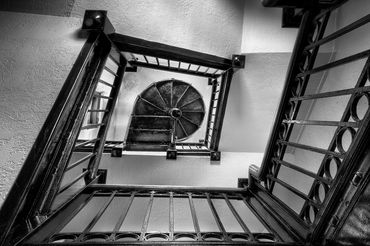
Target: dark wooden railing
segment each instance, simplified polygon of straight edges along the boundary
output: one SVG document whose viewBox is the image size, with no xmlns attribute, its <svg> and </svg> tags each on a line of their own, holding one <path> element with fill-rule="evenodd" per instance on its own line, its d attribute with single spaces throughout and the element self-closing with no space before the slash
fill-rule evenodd
<svg viewBox="0 0 370 246">
<path fill-rule="evenodd" d="M 252 180 L 251 185 L 257 190 L 264 191 L 269 196 L 266 201 L 274 200 L 290 214 L 288 221 L 297 221 L 305 227 L 302 234 L 306 239 L 323 243 L 324 233 L 330 226 L 335 209 L 340 203 L 340 199 L 344 190 L 355 176 L 368 143 L 370 123 L 369 66 L 370 56 L 369 47 L 351 46 L 351 36 L 361 40 L 360 33 L 368 29 L 370 18 L 369 14 L 334 30 L 333 25 L 336 15 L 335 11 L 346 9 L 346 1 L 334 1 L 334 5 L 327 8 L 320 8 L 318 4 L 311 8 L 304 9 L 302 19 L 290 64 L 282 97 L 270 138 L 260 170 L 251 170 Z M 274 1 L 282 3 L 281 8 L 290 1 Z M 274 4 L 273 1 L 263 1 L 267 4 Z"/>
<path fill-rule="evenodd" d="M 145 186 L 91 185 L 56 212 L 45 222 L 43 227 L 38 228 L 23 240 L 22 245 L 53 245 L 57 243 L 65 245 L 75 245 L 93 243 L 119 245 L 144 242 L 149 243 L 154 242 L 174 245 L 186 243 L 191 244 L 205 244 L 210 245 L 247 243 L 249 245 L 256 245 L 262 242 L 266 245 L 293 245 L 293 243 L 282 242 L 282 238 L 287 239 L 285 235 L 280 235 L 270 227 L 270 222 L 260 222 L 256 216 L 260 216 L 255 207 L 259 203 L 246 193 L 246 189 L 235 189 L 180 187 Z"/>
<path fill-rule="evenodd" d="M 120 53 L 115 50 L 114 46 L 104 33 L 105 29 L 99 29 L 99 31 L 93 30 L 88 34 L 88 38 L 79 55 L 60 93 L 15 182 L 0 212 L 0 245 L 12 245 L 23 236 L 43 222 L 56 207 L 51 206 L 59 197 L 59 205 L 63 203 L 63 199 L 72 197 L 81 192 L 83 188 L 98 181 L 97 170 L 112 113 L 117 97 L 127 61 Z M 88 109 L 96 90 L 101 82 L 101 77 L 105 70 L 111 73 L 111 69 L 107 65 L 109 60 L 116 63 L 117 69 L 114 73 L 115 80 L 108 85 L 113 88 L 108 96 L 99 96 L 107 102 L 103 112 L 100 108 L 98 113 L 103 113 L 102 120 L 96 124 L 83 125 L 84 119 L 95 110 Z M 87 144 L 87 142 L 95 144 L 92 153 L 79 160 L 71 162 L 71 157 L 75 148 Z M 77 141 L 80 132 L 93 128 L 99 128 L 97 136 L 82 143 Z M 62 182 L 62 178 L 68 176 L 71 171 L 75 170 L 89 160 L 88 168 L 74 177 L 69 177 L 68 182 Z"/>
<path fill-rule="evenodd" d="M 357 197 L 365 188 L 364 173 L 369 174 L 368 164 L 370 139 L 370 85 L 370 52 L 367 48 L 343 55 L 323 49 L 328 45 L 352 34 L 370 22 L 368 15 L 337 30 L 330 30 L 331 17 L 336 9 L 345 7 L 345 1 L 319 1 L 319 4 L 296 6 L 305 8 L 300 11 L 302 19 L 277 115 L 261 168 L 251 166 L 248 186 L 233 189 L 211 188 L 108 185 L 98 184 L 101 176 L 98 169 L 101 156 L 110 143 L 105 141 L 112 114 L 127 63 L 134 71 L 136 66 L 148 67 L 162 70 L 196 74 L 210 78 L 212 85 L 212 95 L 205 143 L 186 143 L 175 146 L 186 154 L 186 148 L 195 153 L 201 153 L 206 150 L 214 152 L 214 159 L 219 159 L 218 147 L 229 88 L 233 73 L 230 61 L 207 55 L 196 54 L 176 48 L 116 34 L 107 35 L 100 31 L 93 31 L 83 49 L 29 157 L 0 213 L 1 245 L 99 245 L 158 244 L 231 245 L 235 244 L 254 245 L 304 245 L 311 243 L 321 244 L 325 242 L 325 232 L 329 233 L 331 242 L 335 242 L 335 237 L 339 232 L 333 225 L 344 225 L 339 221 L 338 215 L 350 216 L 347 207 L 356 205 L 351 201 L 337 202 L 342 197 Z M 92 21 L 85 23 L 91 25 L 99 15 L 98 25 L 110 26 L 105 15 L 102 21 L 99 12 L 90 11 Z M 120 53 L 128 51 L 142 56 L 142 60 L 127 61 Z M 181 61 L 174 67 L 172 62 L 181 59 L 189 63 L 197 64 L 197 69 L 181 68 Z M 356 77 L 352 84 L 340 84 L 341 79 L 352 80 L 345 75 L 350 68 L 355 70 L 349 74 Z M 274 1 L 288 7 L 292 7 L 292 1 Z M 93 100 L 104 100 L 103 106 L 94 106 Z M 328 80 L 329 76 L 341 72 L 339 78 Z M 210 69 L 200 70 L 202 66 L 215 68 L 211 74 Z M 104 73 L 114 77 L 111 81 L 104 78 Z M 159 58 L 167 60 L 167 66 L 159 62 Z M 313 118 L 316 109 L 323 110 Z M 362 188 L 356 192 L 350 185 Z M 155 63 L 150 62 L 148 56 L 154 57 Z M 216 69 L 223 70 L 216 77 Z M 106 92 L 101 86 L 109 88 Z"/>
</svg>

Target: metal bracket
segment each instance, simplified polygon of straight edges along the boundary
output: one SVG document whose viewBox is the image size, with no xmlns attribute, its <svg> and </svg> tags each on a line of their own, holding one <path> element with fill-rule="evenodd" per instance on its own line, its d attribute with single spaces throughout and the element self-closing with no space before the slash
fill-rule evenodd
<svg viewBox="0 0 370 246">
<path fill-rule="evenodd" d="M 102 31 L 107 34 L 110 34 L 115 32 L 115 30 L 113 26 L 109 20 L 107 16 L 107 11 L 101 10 L 86 10 L 85 13 L 83 21 L 82 30 L 98 30 Z"/>
<path fill-rule="evenodd" d="M 127 66 L 125 70 L 125 72 L 137 72 L 137 66 Z"/>
<path fill-rule="evenodd" d="M 116 147 L 116 146 L 112 148 L 111 153 L 111 157 L 122 157 L 123 146 L 119 147 Z"/>
<path fill-rule="evenodd" d="M 247 178 L 238 178 L 238 183 L 237 187 L 240 188 L 244 188 L 248 186 L 249 179 Z"/>
<path fill-rule="evenodd" d="M 297 14 L 295 8 L 283 8 L 282 13 L 282 28 L 299 28 L 302 18 L 302 14 L 300 13 Z"/>
<path fill-rule="evenodd" d="M 98 169 L 97 172 L 97 176 L 99 177 L 97 181 L 97 184 L 106 184 L 107 174 L 107 169 Z M 83 170 L 83 172 L 87 170 L 86 168 L 83 168 L 82 172 Z"/>
<path fill-rule="evenodd" d="M 211 161 L 220 161 L 221 157 L 221 152 L 219 151 L 211 151 L 210 156 Z"/>
<path fill-rule="evenodd" d="M 168 149 L 166 153 L 166 159 L 169 160 L 176 160 L 177 158 L 177 150 L 172 149 Z"/>
<path fill-rule="evenodd" d="M 245 55 L 238 55 L 234 54 L 233 56 L 232 54 L 232 67 L 235 68 L 244 68 L 245 66 Z"/>
<path fill-rule="evenodd" d="M 361 181 L 363 177 L 363 174 L 360 172 L 356 172 L 351 182 L 354 186 L 358 186 L 358 185 Z"/>
</svg>

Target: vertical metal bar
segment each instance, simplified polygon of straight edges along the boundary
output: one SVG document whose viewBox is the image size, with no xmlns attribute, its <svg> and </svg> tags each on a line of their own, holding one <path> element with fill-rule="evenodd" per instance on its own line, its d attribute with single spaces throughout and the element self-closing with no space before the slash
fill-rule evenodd
<svg viewBox="0 0 370 246">
<path fill-rule="evenodd" d="M 211 150 L 218 151 L 219 141 L 220 143 L 221 134 L 225 112 L 230 88 L 233 75 L 233 69 L 229 69 L 222 75 L 222 79 L 218 99 L 216 113 L 211 142 L 211 147 L 210 145 Z"/>
<path fill-rule="evenodd" d="M 170 192 L 169 207 L 169 225 L 170 237 L 170 241 L 173 241 L 174 237 L 174 207 L 173 196 L 173 192 Z"/>
<path fill-rule="evenodd" d="M 99 34 L 95 41 L 91 44 L 93 48 L 89 52 L 86 57 L 82 56 L 84 60 L 82 65 L 79 60 L 77 66 L 73 68 L 67 80 L 76 85 L 67 92 L 65 91 L 60 95 L 62 100 L 69 95 L 64 101 L 56 103 L 62 105 L 63 109 L 55 108 L 60 116 L 53 116 L 60 120 L 49 125 L 56 125 L 53 129 L 54 133 L 46 131 L 45 134 L 55 134 L 50 136 L 54 139 L 46 145 L 49 150 L 42 153 L 50 153 L 47 155 L 41 154 L 42 158 L 37 160 L 43 163 L 46 162 L 51 169 L 44 171 L 42 181 L 44 185 L 38 186 L 32 185 L 32 190 L 37 190 L 32 199 L 32 204 L 25 204 L 24 207 L 34 206 L 28 215 L 29 217 L 33 217 L 33 213 L 46 214 L 50 212 L 53 201 L 60 187 L 65 170 L 71 157 L 74 146 L 79 134 L 79 130 L 83 122 L 89 103 L 92 99 L 95 90 L 98 84 L 98 80 L 104 68 L 104 63 L 108 57 L 111 46 L 110 41 Z M 66 112 L 69 112 L 67 116 Z"/>
<path fill-rule="evenodd" d="M 254 237 L 252 233 L 249 229 L 247 225 L 245 224 L 243 220 L 240 216 L 239 214 L 234 207 L 225 193 L 222 194 L 225 199 L 225 201 L 227 204 L 227 205 L 233 214 L 235 218 L 244 231 L 244 232 L 248 234 L 250 239 L 253 241 L 255 241 Z"/>
<path fill-rule="evenodd" d="M 89 175 L 85 177 L 85 182 L 90 182 L 97 176 L 97 172 L 104 148 L 105 143 L 108 131 L 114 108 L 118 99 L 118 95 L 121 87 L 125 69 L 127 64 L 127 60 L 120 54 L 121 63 L 122 63 L 117 72 L 117 76 L 113 83 L 114 87 L 115 88 L 111 90 L 110 95 L 113 99 L 108 101 L 106 108 L 109 112 L 104 113 L 102 121 L 103 126 L 101 126 L 99 130 L 98 135 L 99 140 L 96 141 L 93 151 L 95 153 L 97 153 L 97 155 L 91 158 L 89 162 L 88 167 Z"/>
<path fill-rule="evenodd" d="M 195 208 L 192 197 L 192 193 L 188 193 L 189 206 L 190 206 L 191 213 L 194 227 L 198 239 L 196 240 L 201 240 L 200 226 L 199 225 L 198 219 L 197 217 Z"/>
<path fill-rule="evenodd" d="M 147 64 L 148 62 L 149 64 L 149 62 L 146 56 L 144 54 L 143 56 L 145 60 Z"/>
<path fill-rule="evenodd" d="M 287 72 L 286 82 L 284 87 L 283 92 L 276 116 L 274 124 L 273 129 L 270 135 L 269 140 L 262 163 L 259 174 L 261 178 L 266 175 L 268 167 L 270 164 L 276 142 L 279 137 L 278 130 L 281 126 L 281 123 L 285 116 L 286 105 L 288 105 L 290 97 L 292 84 L 295 83 L 296 75 L 298 73 L 299 69 L 300 60 L 302 57 L 303 50 L 308 40 L 308 36 L 312 31 L 312 24 L 315 17 L 318 11 L 314 10 L 311 11 L 307 10 L 304 14 L 302 18 L 301 24 L 297 36 L 295 43 L 294 49 L 289 64 L 289 68 Z M 319 30 L 319 35 L 323 34 L 323 30 Z M 324 29 L 324 21 L 320 29 Z M 305 89 L 303 86 L 301 94 L 303 94 Z M 289 133 L 291 131 L 287 131 L 287 138 L 289 138 Z M 312 61 L 313 60 L 314 56 L 311 56 Z M 270 186 L 273 187 L 273 184 Z"/>
<path fill-rule="evenodd" d="M 214 105 L 215 92 L 217 87 L 217 80 L 214 80 L 213 84 L 212 85 L 212 91 L 210 100 L 208 116 L 207 123 L 205 138 L 205 146 L 208 146 L 209 140 L 208 140 L 210 133 L 210 123 L 212 115 L 212 113 Z"/>
<path fill-rule="evenodd" d="M 219 229 L 222 232 L 223 236 L 223 240 L 226 241 L 230 241 L 230 239 L 227 234 L 225 229 L 220 218 L 218 214 L 210 197 L 210 194 L 208 193 L 206 193 L 206 195 L 208 203 L 213 215 Z"/>
<path fill-rule="evenodd" d="M 25 240 L 28 242 L 43 242 L 47 241 L 55 234 L 59 233 L 85 206 L 89 203 L 96 193 L 94 190 L 91 194 L 82 193 L 85 191 L 86 187 L 83 191 L 61 206 L 44 222 L 43 226 L 40 226 L 34 229 L 30 235 Z"/>
<path fill-rule="evenodd" d="M 148 203 L 146 212 L 145 217 L 143 221 L 142 227 L 141 230 L 140 241 L 143 241 L 145 237 L 145 233 L 146 234 L 150 216 L 153 203 L 154 197 L 154 192 L 151 192 L 151 194 L 150 199 Z"/>
<path fill-rule="evenodd" d="M 248 202 L 245 197 L 243 197 L 240 193 L 239 196 L 247 207 L 252 211 L 252 212 L 264 226 L 269 232 L 273 234 L 277 237 L 278 237 L 281 242 L 281 238 L 277 232 L 272 228 L 270 226 L 261 216 Z"/>
<path fill-rule="evenodd" d="M 110 237 L 113 241 L 115 238 L 116 233 L 119 231 L 125 219 L 132 204 L 135 196 L 136 192 L 132 192 L 130 198 L 130 199 L 127 206 L 123 209 L 122 213 L 119 218 Z"/>
<path fill-rule="evenodd" d="M 91 221 L 86 227 L 82 233 L 78 238 L 77 241 L 80 242 L 85 237 L 86 233 L 90 232 L 90 231 L 96 224 L 99 220 L 110 204 L 113 200 L 115 195 L 117 192 L 118 191 L 113 191 L 109 198 L 104 204 L 95 216 Z"/>
<path fill-rule="evenodd" d="M 255 239 L 253 235 L 238 213 L 230 201 L 228 197 L 224 192 L 223 195 L 223 196 L 229 208 L 236 219 L 244 231 L 244 232 L 248 234 L 250 239 L 253 241 L 255 241 Z"/>
</svg>

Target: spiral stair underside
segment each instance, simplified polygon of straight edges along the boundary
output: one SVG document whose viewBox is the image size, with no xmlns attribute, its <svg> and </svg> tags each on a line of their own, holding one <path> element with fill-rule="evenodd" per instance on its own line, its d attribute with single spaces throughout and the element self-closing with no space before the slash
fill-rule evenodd
<svg viewBox="0 0 370 246">
<path fill-rule="evenodd" d="M 136 146 L 151 145 L 166 146 L 171 143 L 172 132 L 173 137 L 176 142 L 184 141 L 200 128 L 205 115 L 205 106 L 201 94 L 192 86 L 186 82 L 174 79 L 157 82 L 152 84 L 137 97 L 133 112 L 131 116 L 131 121 L 126 141 L 126 145 Z"/>
</svg>

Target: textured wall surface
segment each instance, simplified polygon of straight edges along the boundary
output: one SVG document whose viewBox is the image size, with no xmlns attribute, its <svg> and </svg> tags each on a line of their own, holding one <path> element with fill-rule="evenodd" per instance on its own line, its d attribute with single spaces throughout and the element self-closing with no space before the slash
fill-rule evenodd
<svg viewBox="0 0 370 246">
<path fill-rule="evenodd" d="M 196 0 L 158 0 L 154 1 L 140 0 L 76 0 L 75 4 L 72 11 L 72 16 L 82 17 L 86 9 L 103 9 L 108 11 L 108 15 L 117 32 L 123 34 L 190 49 L 211 54 L 228 57 L 235 53 L 240 53 L 240 47 L 242 38 L 241 34 L 243 22 L 243 11 L 244 1 L 238 0 L 204 0 L 200 2 Z"/>
<path fill-rule="evenodd" d="M 46 117 L 82 46 L 84 42 L 74 39 L 74 32 L 80 27 L 80 20 L 76 18 L 53 17 L 27 14 L 0 12 L 0 34 L 0 89 L 0 205 L 9 190 L 35 139 Z"/>
<path fill-rule="evenodd" d="M 66 16 L 70 16 L 71 11 L 75 0 L 31 0 L 33 1 L 25 0 L 2 0 L 0 3 L 0 11 L 22 12 L 27 13 L 31 13 L 45 15 Z"/>
<path fill-rule="evenodd" d="M 241 53 L 259 53 L 288 52 L 292 52 L 298 28 L 281 28 L 282 9 L 278 8 L 264 8 L 259 1 L 253 1 L 245 1 L 243 25 L 242 40 Z"/>
</svg>

